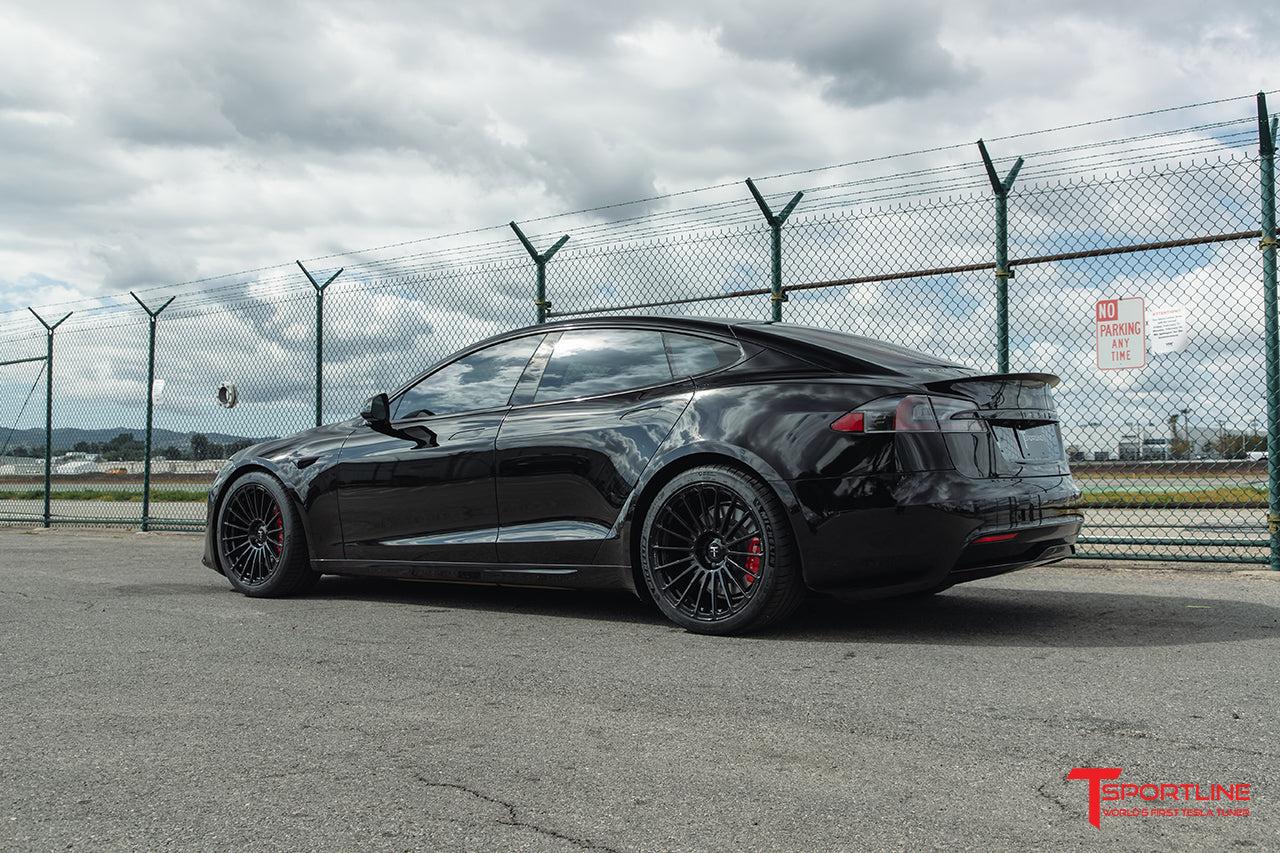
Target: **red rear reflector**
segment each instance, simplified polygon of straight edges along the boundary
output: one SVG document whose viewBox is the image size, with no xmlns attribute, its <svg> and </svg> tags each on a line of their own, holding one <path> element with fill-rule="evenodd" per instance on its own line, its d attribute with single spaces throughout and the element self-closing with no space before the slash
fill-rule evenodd
<svg viewBox="0 0 1280 853">
<path fill-rule="evenodd" d="M 864 432 L 864 412 L 856 411 L 844 415 L 832 424 L 832 429 L 839 431 L 854 432 Z"/>
<path fill-rule="evenodd" d="M 1018 534 L 1014 533 L 1010 533 L 1006 534 L 1001 534 L 985 536 L 974 540 L 974 544 L 978 544 L 1005 541 L 1016 538 Z"/>
</svg>

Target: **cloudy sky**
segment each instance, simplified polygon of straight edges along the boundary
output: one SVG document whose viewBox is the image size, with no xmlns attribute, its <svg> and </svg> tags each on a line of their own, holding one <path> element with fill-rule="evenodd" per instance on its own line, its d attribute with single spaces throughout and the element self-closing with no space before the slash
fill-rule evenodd
<svg viewBox="0 0 1280 853">
<path fill-rule="evenodd" d="M 59 333 L 54 419 L 62 426 L 140 428 L 146 399 L 146 322 L 126 293 L 140 290 L 153 307 L 179 296 L 161 325 L 157 375 L 168 381 L 157 425 L 245 436 L 288 433 L 312 421 L 313 296 L 292 261 L 302 258 L 318 275 L 348 269 L 326 297 L 325 420 L 346 417 L 369 392 L 389 389 L 462 342 L 533 320 L 528 287 L 474 275 L 443 293 L 368 284 L 417 263 L 458 269 L 457 253 L 484 247 L 527 279 L 528 261 L 505 223 L 524 222 L 542 249 L 568 231 L 574 238 L 556 264 L 600 281 L 595 293 L 612 300 L 613 267 L 590 267 L 591 229 L 598 240 L 646 240 L 626 217 L 733 200 L 751 232 L 658 263 L 662 249 L 644 257 L 650 272 L 679 268 L 692 294 L 760 286 L 767 275 L 759 217 L 741 183 L 753 176 L 778 207 L 798 188 L 808 193 L 793 222 L 823 213 L 822 186 L 957 164 L 978 201 L 972 223 L 938 232 L 867 209 L 821 246 L 809 241 L 807 279 L 851 276 L 850 247 L 880 228 L 885 246 L 909 244 L 918 268 L 991 259 L 989 196 L 973 142 L 988 139 L 1003 173 L 1016 155 L 1029 155 L 1018 189 L 1054 178 L 1037 153 L 1167 131 L 1206 157 L 1256 148 L 1248 122 L 1259 90 L 1280 110 L 1279 9 L 1255 2 L 932 0 L 660 0 L 630 4 L 563 0 L 365 0 L 130 2 L 107 0 L 0 1 L 0 361 L 43 353 L 44 337 L 27 306 L 51 319 L 76 312 Z M 1240 244 L 1190 257 L 1185 269 L 1156 268 L 1145 258 L 1077 282 L 1065 268 L 1018 276 L 1019 294 L 1051 322 L 1020 316 L 1014 362 L 1063 374 L 1061 406 L 1079 422 L 1162 422 L 1168 411 L 1194 408 L 1198 423 L 1251 424 L 1259 404 L 1256 311 L 1233 320 L 1234 338 L 1208 326 L 1247 308 L 1256 289 L 1256 248 Z M 979 350 L 951 356 L 994 370 L 986 333 L 992 280 L 987 274 L 917 285 L 973 309 L 960 328 L 943 300 L 903 321 L 902 307 L 884 287 L 812 292 L 789 303 L 787 319 L 854 330 L 932 350 L 956 335 Z M 1201 336 L 1184 357 L 1098 378 L 1089 321 L 1094 299 L 1137 295 L 1200 306 Z M 1083 231 L 1116 240 L 1186 237 L 1177 210 L 1203 211 L 1203 197 L 1186 191 L 1156 208 L 1094 200 L 1141 223 L 1037 222 L 1044 235 Z M 0 428 L 43 424 L 41 364 L 29 363 L 0 371 Z M 242 405 L 230 412 L 213 402 L 223 379 L 239 383 Z M 715 311 L 756 317 L 767 305 L 714 303 Z M 1239 205 L 1250 207 L 1257 182 L 1248 163 Z M 1020 205 L 1019 238 L 1033 239 L 1027 205 Z M 719 227 L 688 218 L 666 232 Z M 1234 140 L 1204 126 L 1233 120 Z M 1148 151 L 1152 142 L 1120 143 L 1116 150 Z M 564 287 L 554 294 L 558 310 L 573 306 Z"/>
<path fill-rule="evenodd" d="M 628 3 L 557 0 L 309 0 L 305 2 L 0 0 L 0 324 L 12 323 L 25 309 L 407 241 L 824 165 L 1255 93 L 1280 86 L 1280 10 L 1255 2 L 1015 2 L 668 0 Z M 1225 118 L 1240 114 L 1240 102 L 1223 107 Z"/>
</svg>

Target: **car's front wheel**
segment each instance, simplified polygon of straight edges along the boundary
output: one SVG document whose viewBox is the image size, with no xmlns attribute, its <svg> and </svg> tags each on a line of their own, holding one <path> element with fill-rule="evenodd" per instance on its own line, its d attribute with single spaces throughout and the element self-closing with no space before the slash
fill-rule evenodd
<svg viewBox="0 0 1280 853">
<path fill-rule="evenodd" d="M 279 481 L 265 472 L 253 471 L 240 477 L 230 485 L 223 499 L 217 518 L 216 544 L 219 563 L 222 571 L 236 589 L 247 595 L 257 597 L 287 596 L 305 591 L 319 576 L 312 570 L 298 512 Z"/>
<path fill-rule="evenodd" d="M 670 620 L 694 633 L 727 634 L 758 628 L 792 614 L 805 596 L 784 509 L 777 496 L 762 483 L 728 466 L 704 466 L 681 473 L 664 486 L 655 497 L 643 521 L 640 545 L 641 574 L 653 599 Z"/>
</svg>

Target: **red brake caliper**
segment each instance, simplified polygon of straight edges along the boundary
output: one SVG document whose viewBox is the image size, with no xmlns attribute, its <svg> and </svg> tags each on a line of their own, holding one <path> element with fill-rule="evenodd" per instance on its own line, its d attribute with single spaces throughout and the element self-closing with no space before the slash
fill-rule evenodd
<svg viewBox="0 0 1280 853">
<path fill-rule="evenodd" d="M 750 584 L 754 582 L 760 575 L 760 556 L 762 553 L 762 546 L 759 537 L 753 537 L 750 541 L 747 549 L 748 553 L 745 563 L 746 574 L 744 578 L 745 583 Z"/>
<path fill-rule="evenodd" d="M 274 524 L 276 536 L 277 554 L 282 553 L 283 547 L 283 530 L 282 519 L 278 509 L 274 511 L 273 525 Z"/>
</svg>

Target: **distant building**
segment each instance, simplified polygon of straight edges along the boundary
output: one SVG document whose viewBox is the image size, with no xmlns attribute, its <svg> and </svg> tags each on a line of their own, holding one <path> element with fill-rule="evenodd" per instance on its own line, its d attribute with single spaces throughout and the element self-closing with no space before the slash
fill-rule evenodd
<svg viewBox="0 0 1280 853">
<path fill-rule="evenodd" d="M 1062 423 L 1064 443 L 1073 461 L 1139 461 L 1143 460 L 1154 461 L 1178 458 L 1169 425 L 1118 425 L 1090 424 L 1082 425 Z M 1222 430 L 1218 427 L 1185 427 L 1180 423 L 1177 428 L 1178 441 L 1186 443 L 1186 452 L 1182 458 L 1199 459 L 1215 459 L 1221 457 Z"/>
</svg>

